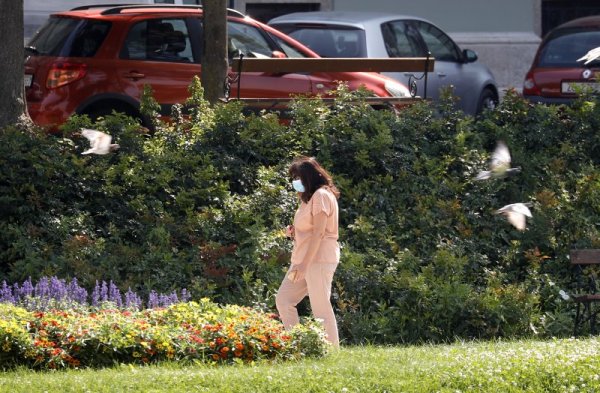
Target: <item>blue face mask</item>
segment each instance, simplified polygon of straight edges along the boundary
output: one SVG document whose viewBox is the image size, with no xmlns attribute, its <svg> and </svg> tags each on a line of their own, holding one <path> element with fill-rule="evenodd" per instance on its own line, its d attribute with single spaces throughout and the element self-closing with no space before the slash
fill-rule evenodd
<svg viewBox="0 0 600 393">
<path fill-rule="evenodd" d="M 302 180 L 297 179 L 292 181 L 292 185 L 295 190 L 300 193 L 305 192 L 305 188 L 301 181 Z"/>
</svg>

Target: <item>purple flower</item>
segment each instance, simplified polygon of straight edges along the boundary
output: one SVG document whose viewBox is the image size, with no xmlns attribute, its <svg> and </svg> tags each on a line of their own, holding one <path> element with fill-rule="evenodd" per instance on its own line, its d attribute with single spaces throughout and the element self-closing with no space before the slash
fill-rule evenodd
<svg viewBox="0 0 600 393">
<path fill-rule="evenodd" d="M 148 306 L 148 308 L 156 308 L 160 307 L 160 303 L 158 295 L 154 290 L 152 290 L 149 295 Z"/>
<path fill-rule="evenodd" d="M 118 288 L 113 282 L 112 279 L 109 284 L 109 301 L 113 302 L 117 307 L 121 308 L 123 303 L 122 301 L 122 297 L 120 292 Z"/>
<path fill-rule="evenodd" d="M 67 290 L 65 280 L 58 279 L 58 278 L 54 276 L 50 278 L 48 297 L 58 301 L 63 301 L 67 299 Z"/>
<path fill-rule="evenodd" d="M 129 287 L 128 290 L 125 295 L 125 308 L 130 309 L 140 310 L 142 305 L 142 301 L 140 297 L 134 292 Z"/>
<path fill-rule="evenodd" d="M 105 281 L 102 281 L 102 283 L 100 291 L 100 300 L 101 302 L 105 302 L 109 301 L 108 292 L 108 287 Z"/>
<path fill-rule="evenodd" d="M 83 305 L 87 305 L 88 292 L 84 288 L 79 286 L 77 278 L 73 278 L 67 287 L 67 291 L 69 300 Z"/>
<path fill-rule="evenodd" d="M 181 292 L 181 302 L 187 302 L 191 299 L 191 295 L 188 293 L 186 288 L 183 288 Z"/>
<path fill-rule="evenodd" d="M 15 302 L 15 298 L 14 298 L 12 290 L 9 285 L 7 285 L 6 281 L 2 281 L 2 285 L 0 289 L 0 302 L 10 303 L 14 304 Z"/>
<path fill-rule="evenodd" d="M 19 293 L 19 297 L 22 298 L 29 297 L 33 296 L 34 292 L 34 287 L 32 283 L 31 276 L 30 278 L 29 276 L 27 280 L 23 282 L 23 284 L 20 289 Z"/>
<path fill-rule="evenodd" d="M 99 305 L 100 301 L 100 287 L 98 281 L 96 280 L 94 289 L 92 293 L 92 306 L 96 307 Z"/>
<path fill-rule="evenodd" d="M 73 278 L 68 283 L 63 279 L 54 276 L 50 277 L 41 277 L 34 286 L 30 277 L 21 284 L 15 283 L 10 285 L 5 281 L 0 282 L 0 302 L 16 304 L 31 310 L 43 310 L 48 308 L 52 300 L 52 307 L 68 307 L 76 303 L 86 306 L 88 305 L 88 291 L 79 285 L 77 278 Z M 139 295 L 129 288 L 123 296 L 117 286 L 112 280 L 108 283 L 96 281 L 91 297 L 91 305 L 96 308 L 104 302 L 111 302 L 118 308 L 123 308 L 140 310 L 143 306 L 143 302 Z M 185 288 L 178 297 L 177 290 L 167 294 L 160 294 L 152 289 L 149 294 L 147 308 L 167 307 L 173 304 L 190 301 L 191 296 Z"/>
</svg>

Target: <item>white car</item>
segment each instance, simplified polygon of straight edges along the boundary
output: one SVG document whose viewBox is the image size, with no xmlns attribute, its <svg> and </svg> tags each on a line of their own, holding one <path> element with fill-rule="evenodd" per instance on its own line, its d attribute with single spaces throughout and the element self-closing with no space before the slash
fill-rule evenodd
<svg viewBox="0 0 600 393">
<path fill-rule="evenodd" d="M 467 114 L 476 115 L 487 109 L 494 109 L 498 102 L 498 89 L 491 71 L 484 65 L 478 62 L 476 53 L 468 49 L 463 50 L 445 33 L 432 23 L 424 19 L 412 16 L 362 12 L 315 12 L 293 13 L 272 19 L 268 24 L 299 41 L 323 57 L 343 58 L 350 57 L 384 58 L 391 57 L 426 57 L 428 52 L 435 58 L 434 71 L 429 73 L 427 80 L 427 90 L 425 95 L 424 88 L 424 79 L 416 79 L 423 74 L 398 72 L 385 74 L 410 87 L 411 82 L 416 81 L 417 94 L 435 100 L 439 98 L 440 88 L 450 85 L 454 87 L 454 95 L 460 98 L 458 105 Z"/>
</svg>

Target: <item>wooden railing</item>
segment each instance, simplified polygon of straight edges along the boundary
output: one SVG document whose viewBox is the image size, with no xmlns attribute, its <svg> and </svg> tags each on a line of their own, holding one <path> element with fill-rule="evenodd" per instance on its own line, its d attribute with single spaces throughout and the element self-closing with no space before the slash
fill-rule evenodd
<svg viewBox="0 0 600 393">
<path fill-rule="evenodd" d="M 295 73 L 338 72 L 406 72 L 423 73 L 422 77 L 415 77 L 415 79 L 424 78 L 424 97 L 416 96 L 416 83 L 409 87 L 412 97 L 371 97 L 366 99 L 367 102 L 373 101 L 372 105 L 383 104 L 391 105 L 398 104 L 405 104 L 426 98 L 427 84 L 427 73 L 433 71 L 435 59 L 431 57 L 399 58 L 249 58 L 242 56 L 233 60 L 231 66 L 234 73 L 233 78 L 228 78 L 226 85 L 226 100 L 230 99 L 230 90 L 233 83 L 237 84 L 236 100 L 240 101 L 247 105 L 269 105 L 273 106 L 288 103 L 295 98 L 240 98 L 240 89 L 243 72 L 259 72 L 275 74 Z"/>
</svg>

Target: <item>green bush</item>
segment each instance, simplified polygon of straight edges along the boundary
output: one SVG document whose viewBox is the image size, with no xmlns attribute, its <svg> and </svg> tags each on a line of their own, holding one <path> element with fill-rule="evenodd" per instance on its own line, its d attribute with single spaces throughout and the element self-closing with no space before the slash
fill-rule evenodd
<svg viewBox="0 0 600 393">
<path fill-rule="evenodd" d="M 156 119 L 153 133 L 117 113 L 93 124 L 85 117 L 73 117 L 59 137 L 13 129 L 2 130 L 0 149 L 0 278 L 15 282 L 42 276 L 77 277 L 80 283 L 91 288 L 96 280 L 110 280 L 140 293 L 187 288 L 195 297 L 274 310 L 274 295 L 289 261 L 290 245 L 281 229 L 291 222 L 297 201 L 285 172 L 292 158 L 300 154 L 315 156 L 333 175 L 340 189 L 340 236 L 343 260 L 334 280 L 334 299 L 342 338 L 348 343 L 442 341 L 456 338 L 571 334 L 573 303 L 557 295 L 560 289 L 571 295 L 575 289 L 567 257 L 570 247 L 599 247 L 600 190 L 599 147 L 600 106 L 595 97 L 583 97 L 571 106 L 532 105 L 510 91 L 498 108 L 475 120 L 454 109 L 450 91 L 438 106 L 419 102 L 399 112 L 373 110 L 361 100 L 365 92 L 355 93 L 340 85 L 334 105 L 298 100 L 291 107 L 290 124 L 281 124 L 273 113 L 244 114 L 239 104 L 209 106 L 203 99 L 198 81 L 191 86 L 187 118 L 180 107 L 175 109 L 171 124 Z M 472 180 L 484 168 L 497 140 L 504 140 L 511 149 L 514 165 L 523 168 L 519 176 L 484 182 Z M 108 156 L 80 156 L 87 142 L 77 134 L 82 125 L 111 132 L 122 149 Z M 518 232 L 493 211 L 513 202 L 533 202 L 533 216 L 526 231 Z M 147 116 L 153 116 L 151 99 L 147 99 Z"/>
</svg>

